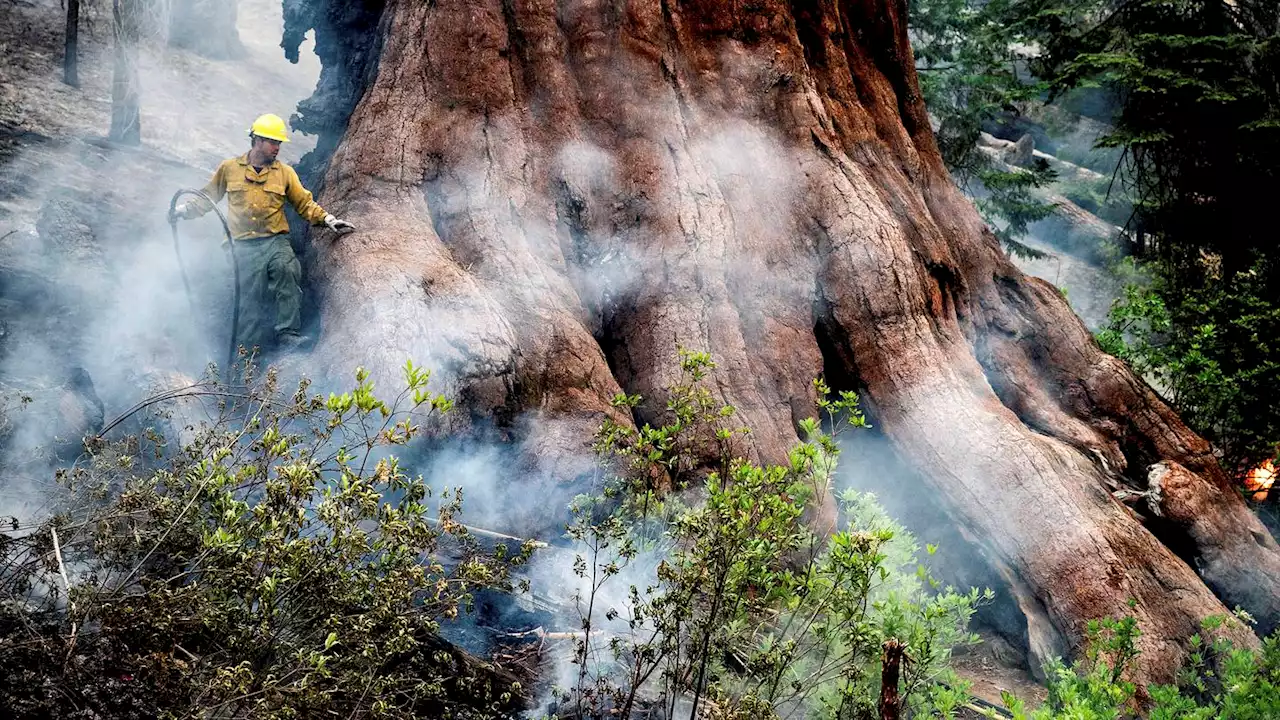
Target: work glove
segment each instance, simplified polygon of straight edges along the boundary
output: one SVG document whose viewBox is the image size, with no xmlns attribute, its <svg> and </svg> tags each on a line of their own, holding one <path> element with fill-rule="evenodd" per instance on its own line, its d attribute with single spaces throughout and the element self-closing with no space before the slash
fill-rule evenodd
<svg viewBox="0 0 1280 720">
<path fill-rule="evenodd" d="M 327 214 L 324 219 L 325 225 L 338 234 L 346 234 L 354 231 L 354 226 L 348 222 L 337 218 L 331 214 Z"/>
<path fill-rule="evenodd" d="M 169 215 L 169 223 L 176 224 L 178 220 L 183 219 L 189 220 L 198 217 L 200 213 L 200 204 L 196 201 L 188 201 L 177 204 Z"/>
</svg>

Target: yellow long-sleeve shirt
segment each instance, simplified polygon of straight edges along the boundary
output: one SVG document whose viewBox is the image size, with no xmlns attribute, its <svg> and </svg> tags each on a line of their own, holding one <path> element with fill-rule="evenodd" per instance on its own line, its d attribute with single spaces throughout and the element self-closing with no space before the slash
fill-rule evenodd
<svg viewBox="0 0 1280 720">
<path fill-rule="evenodd" d="M 232 236 L 236 241 L 290 232 L 283 203 L 288 200 L 303 219 L 313 225 L 322 224 L 327 213 L 312 197 L 312 193 L 303 186 L 295 170 L 290 166 L 277 160 L 259 172 L 249 163 L 247 154 L 221 162 L 204 191 L 217 203 L 225 195 L 228 200 L 228 220 Z M 191 205 L 190 216 L 198 217 L 212 210 L 207 203 L 199 199 Z"/>
</svg>

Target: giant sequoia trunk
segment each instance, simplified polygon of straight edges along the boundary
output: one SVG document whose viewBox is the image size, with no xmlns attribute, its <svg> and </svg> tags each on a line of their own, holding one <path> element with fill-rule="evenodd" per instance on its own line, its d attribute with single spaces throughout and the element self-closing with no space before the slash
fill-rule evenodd
<svg viewBox="0 0 1280 720">
<path fill-rule="evenodd" d="M 358 359 L 390 380 L 406 357 L 438 369 L 469 411 L 461 423 L 517 437 L 530 460 L 527 474 L 568 481 L 612 395 L 622 389 L 652 398 L 636 420 L 650 420 L 661 410 L 661 388 L 678 376 L 676 346 L 710 350 L 720 364 L 716 390 L 752 428 L 752 453 L 774 462 L 796 441 L 796 420 L 815 414 L 812 378 L 824 372 L 862 387 L 882 431 L 999 571 L 1026 615 L 1029 648 L 1037 657 L 1078 648 L 1088 618 L 1123 614 L 1131 597 L 1142 628 L 1142 676 L 1167 679 L 1201 617 L 1241 604 L 1270 628 L 1280 616 L 1280 549 L 1233 492 L 1206 445 L 1122 363 L 1102 353 L 1054 287 L 1018 272 L 950 180 L 939 158 L 918 89 L 901 0 L 559 0 L 463 0 L 309 3 L 285 0 L 288 38 L 314 26 L 325 70 L 315 102 L 303 104 L 299 127 L 322 132 L 320 148 L 333 148 L 320 200 L 361 228 L 343 239 L 316 237 L 324 330 L 319 353 L 339 371 Z M 1257 642 L 1247 628 L 1233 626 L 1238 641 Z"/>
</svg>

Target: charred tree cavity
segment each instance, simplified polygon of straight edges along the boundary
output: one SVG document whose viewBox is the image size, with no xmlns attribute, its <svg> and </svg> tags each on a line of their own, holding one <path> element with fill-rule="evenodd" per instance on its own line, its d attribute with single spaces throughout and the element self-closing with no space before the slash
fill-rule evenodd
<svg viewBox="0 0 1280 720">
<path fill-rule="evenodd" d="M 301 159 L 296 168 L 306 183 L 318 194 L 321 190 L 328 161 L 346 129 L 348 119 L 372 78 L 380 56 L 383 34 L 377 30 L 386 0 L 365 0 L 359 3 L 340 0 L 283 0 L 284 31 L 281 46 L 290 62 L 297 64 L 301 45 L 308 31 L 315 31 L 315 51 L 323 65 L 315 93 L 298 105 L 297 113 L 290 118 L 292 127 L 297 131 L 318 136 L 317 147 Z"/>
<path fill-rule="evenodd" d="M 832 392 L 837 394 L 844 391 L 861 392 L 865 391 L 865 385 L 859 381 L 856 360 L 849 351 L 852 345 L 845 329 L 832 318 L 829 304 L 818 291 L 814 306 L 815 322 L 813 328 L 814 336 L 822 358 L 822 376 Z"/>
</svg>

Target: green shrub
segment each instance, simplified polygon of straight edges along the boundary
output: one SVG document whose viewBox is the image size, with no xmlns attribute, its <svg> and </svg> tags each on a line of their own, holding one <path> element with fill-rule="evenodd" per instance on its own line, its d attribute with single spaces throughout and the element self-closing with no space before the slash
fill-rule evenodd
<svg viewBox="0 0 1280 720">
<path fill-rule="evenodd" d="M 1139 654 L 1134 643 L 1141 633 L 1133 617 L 1090 622 L 1086 655 L 1070 667 L 1057 660 L 1047 667 L 1049 695 L 1043 706 L 1028 712 L 1024 702 L 1006 694 L 1005 704 L 1016 720 L 1105 720 L 1146 717 L 1150 720 L 1266 720 L 1280 716 L 1280 638 L 1268 638 L 1259 650 L 1239 649 L 1217 632 L 1228 619 L 1217 615 L 1202 622 L 1202 632 L 1190 639 L 1191 654 L 1174 684 L 1150 686 L 1145 699 L 1138 698 L 1135 685 L 1124 678 Z"/>
<path fill-rule="evenodd" d="M 958 682 L 947 667 L 952 647 L 976 641 L 965 628 L 981 593 L 940 588 L 918 561 L 915 540 L 886 516 L 869 495 L 847 492 L 842 498 L 847 525 L 827 541 L 814 536 L 804 521 L 831 492 L 838 447 L 816 419 L 801 423 L 805 441 L 792 450 L 786 466 L 760 466 L 735 453 L 734 411 L 716 404 L 703 382 L 714 365 L 706 354 L 681 351 L 684 379 L 669 391 L 669 423 L 635 429 L 606 422 L 597 442 L 612 471 L 599 478 L 599 495 L 579 497 L 570 536 L 582 544 L 575 569 L 588 588 L 579 600 L 585 633 L 576 646 L 577 683 L 564 691 L 579 717 L 626 716 L 642 700 L 672 709 L 678 697 L 691 696 L 718 718 L 768 718 L 782 708 L 801 709 L 806 717 L 877 718 L 883 645 L 892 638 L 906 645 L 912 661 L 903 665 L 901 691 L 905 703 L 923 714 L 959 701 L 942 681 Z M 820 404 L 834 432 L 866 425 L 853 392 L 832 399 L 819 381 Z M 624 583 L 625 607 L 611 607 L 600 617 L 596 603 L 609 582 Z M 606 645 L 588 641 L 594 629 L 613 635 Z M 620 395 L 617 405 L 633 408 L 641 398 Z M 640 571 L 652 557 L 660 558 L 652 575 Z M 664 478 L 661 492 L 653 479 Z"/>
<path fill-rule="evenodd" d="M 388 449 L 407 443 L 431 416 L 449 410 L 449 401 L 427 390 L 428 372 L 405 367 L 406 389 L 389 403 L 377 398 L 364 370 L 350 393 L 309 397 L 305 382 L 291 396 L 277 392 L 272 376 L 241 390 L 205 382 L 169 396 L 216 401 L 212 421 L 181 449 L 167 447 L 157 431 L 117 442 L 90 442 L 87 456 L 60 477 L 62 511 L 36 526 L 15 526 L 0 539 L 0 704 L 10 717 L 189 717 L 224 718 L 491 716 L 510 706 L 517 690 L 502 673 L 466 657 L 439 639 L 437 622 L 462 611 L 476 588 L 506 587 L 513 558 L 481 553 L 455 519 L 461 499 L 447 492 L 434 501 L 424 480 L 407 476 Z M 446 568 L 435 557 L 443 544 L 460 559 Z"/>
<path fill-rule="evenodd" d="M 1196 289 L 1173 294 L 1162 273 L 1150 285 L 1131 284 L 1112 308 L 1108 326 L 1097 336 L 1104 350 L 1128 361 L 1136 371 L 1150 378 L 1191 427 L 1213 442 L 1227 470 L 1240 475 L 1275 455 L 1280 438 L 1280 407 L 1275 403 L 1274 389 L 1280 386 L 1280 306 L 1266 298 L 1271 280 L 1270 264 L 1260 261 L 1253 269 L 1230 280 L 1210 273 Z"/>
</svg>

